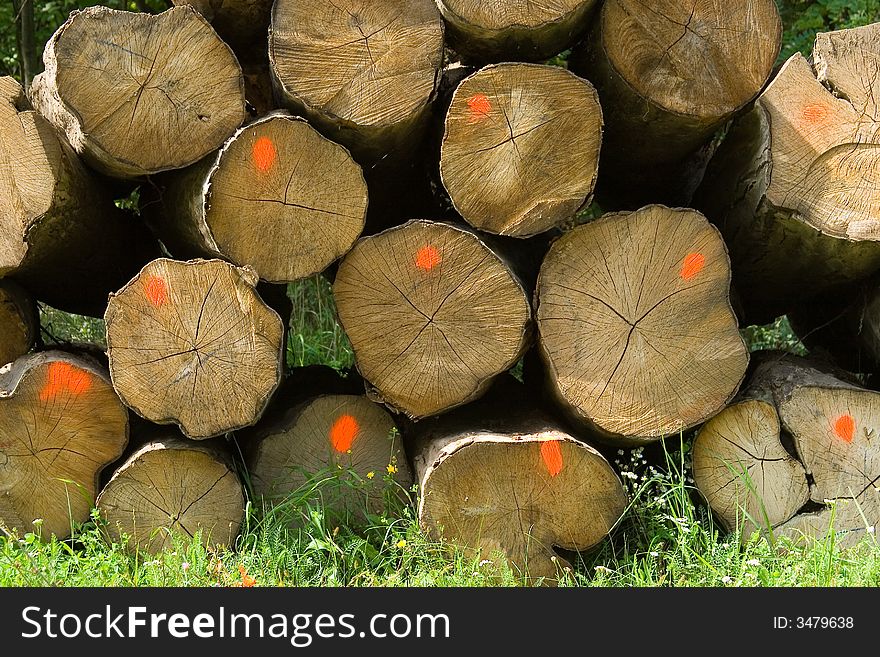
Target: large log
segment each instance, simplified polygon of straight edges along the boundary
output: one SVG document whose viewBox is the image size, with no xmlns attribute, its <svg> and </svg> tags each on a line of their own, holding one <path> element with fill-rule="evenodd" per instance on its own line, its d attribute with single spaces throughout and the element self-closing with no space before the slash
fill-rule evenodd
<svg viewBox="0 0 880 657">
<path fill-rule="evenodd" d="M 800 53 L 790 57 L 752 111 L 737 121 L 711 163 L 696 203 L 723 232 L 733 259 L 734 285 L 744 293 L 748 323 L 767 323 L 808 298 L 833 289 L 844 288 L 880 268 L 880 223 L 878 219 L 877 169 L 874 154 L 878 141 L 875 135 L 880 114 L 873 95 L 880 64 L 880 24 L 818 36 L 813 53 L 814 69 Z"/>
<path fill-rule="evenodd" d="M 443 22 L 433 0 L 389 0 L 367 3 L 357 0 L 340 0 L 330 3 L 319 0 L 276 0 L 273 9 L 269 46 L 270 62 L 277 92 L 290 109 L 305 116 L 331 139 L 347 146 L 362 165 L 372 164 L 392 152 L 418 150 L 433 98 L 443 56 Z"/>
<path fill-rule="evenodd" d="M 181 440 L 170 436 L 149 442 L 134 453 L 118 468 L 98 498 L 97 507 L 106 524 L 106 531 L 113 542 L 121 542 L 126 539 L 125 547 L 132 552 L 140 550 L 154 555 L 175 546 L 175 540 L 198 538 L 205 547 L 231 546 L 243 522 L 245 501 L 240 480 L 231 465 L 231 461 L 219 446 Z"/>
<path fill-rule="evenodd" d="M 729 300 L 730 270 L 726 248 L 717 230 L 695 211 L 650 206 L 636 212 L 611 214 L 571 231 L 553 244 L 542 266 L 536 291 L 539 343 L 552 395 L 574 419 L 598 430 L 600 436 L 615 443 L 645 443 L 693 427 L 717 413 L 732 399 L 744 378 L 749 358 Z"/>
<path fill-rule="evenodd" d="M 449 224 L 418 220 L 359 241 L 339 266 L 333 289 L 340 321 L 351 341 L 359 371 L 388 404 L 415 418 L 436 414 L 480 397 L 495 376 L 513 366 L 525 351 L 531 332 L 531 311 L 528 296 L 514 273 L 476 234 Z"/>
<path fill-rule="evenodd" d="M 9 363 L 28 353 L 35 344 L 39 336 L 39 315 L 37 306 L 32 297 L 22 288 L 11 280 L 0 280 L 0 365 Z"/>
<path fill-rule="evenodd" d="M 471 60 L 485 62 L 496 61 L 542 61 L 550 58 L 573 46 L 584 35 L 597 4 L 596 0 L 563 0 L 554 2 L 524 3 L 517 0 L 503 0 L 492 2 L 480 0 L 438 0 L 438 5 L 446 23 L 449 46 L 459 54 Z"/>
<path fill-rule="evenodd" d="M 420 524 L 429 536 L 458 545 L 474 560 L 507 563 L 515 572 L 530 582 L 554 583 L 569 564 L 554 548 L 573 551 L 589 549 L 605 538 L 621 517 L 627 505 L 627 496 L 619 478 L 602 454 L 562 429 L 535 405 L 535 396 L 510 377 L 502 377 L 483 399 L 442 417 L 417 423 L 407 436 L 420 493 L 418 512 Z"/>
<path fill-rule="evenodd" d="M 363 395 L 363 384 L 354 373 L 344 380 L 328 368 L 308 367 L 295 370 L 278 391 L 264 418 L 255 426 L 238 434 L 247 451 L 248 470 L 255 495 L 274 505 L 282 505 L 295 494 L 310 498 L 309 486 L 315 486 L 325 513 L 347 523 L 362 518 L 365 510 L 380 514 L 386 508 L 386 500 L 397 498 L 412 485 L 412 474 L 395 421 L 386 410 Z M 333 485 L 323 485 L 324 480 L 331 480 Z"/>
<path fill-rule="evenodd" d="M 440 176 L 454 207 L 468 223 L 482 231 L 524 238 L 546 231 L 572 218 L 580 208 L 591 201 L 596 179 L 602 133 L 602 112 L 596 92 L 590 83 L 559 67 L 530 64 L 500 64 L 486 67 L 464 80 L 455 91 L 446 117 L 440 162 Z"/>
<path fill-rule="evenodd" d="M 279 316 L 260 299 L 254 288 L 258 279 L 253 271 L 216 260 L 177 261 L 160 259 L 151 262 L 119 292 L 112 295 L 105 315 L 109 364 L 114 387 L 126 404 L 144 418 L 160 424 L 177 423 L 188 438 L 205 439 L 250 425 L 258 420 L 281 379 L 284 351 L 282 341 L 283 327 Z"/>
<path fill-rule="evenodd" d="M 322 271 L 351 248 L 364 229 L 367 207 L 367 190 L 362 171 L 344 148 L 324 138 L 303 120 L 281 112 L 260 119 L 239 130 L 221 149 L 186 170 L 167 173 L 157 184 L 164 187 L 158 202 L 148 203 L 148 218 L 162 241 L 176 258 L 221 257 L 239 265 L 252 267 L 263 280 L 280 283 L 290 282 Z"/>
<path fill-rule="evenodd" d="M 11 77 L 1 77 L 0 82 L 0 277 L 15 277 L 38 298 L 57 308 L 79 314 L 100 315 L 106 305 L 107 295 L 126 281 L 147 261 L 158 254 L 158 246 L 144 226 L 115 208 L 110 194 L 86 169 L 66 142 L 58 137 L 46 120 L 31 109 L 22 89 Z"/>
<path fill-rule="evenodd" d="M 736 2 L 718 2 L 714 0 L 611 0 L 605 2 L 594 28 L 571 58 L 570 67 L 596 85 L 607 121 L 597 191 L 600 204 L 607 209 L 634 209 L 648 203 L 662 202 L 671 205 L 688 205 L 705 160 L 701 153 L 719 128 L 758 94 L 769 77 L 780 48 L 782 28 L 774 0 L 744 0 Z"/>
<path fill-rule="evenodd" d="M 0 370 L 0 526 L 22 533 L 32 531 L 48 538 L 53 535 L 61 539 L 69 536 L 76 525 L 87 520 L 96 496 L 100 471 L 121 455 L 128 441 L 129 423 L 127 410 L 114 392 L 107 372 L 90 359 L 55 351 L 50 351 L 23 357 Z M 42 520 L 41 528 L 33 526 L 36 519 Z"/>
<path fill-rule="evenodd" d="M 174 7 L 158 15 L 124 12 L 97 6 L 74 12 L 47 43 L 43 56 L 45 71 L 35 79 L 30 95 L 38 111 L 66 136 L 73 147 L 91 166 L 108 175 L 120 178 L 134 178 L 190 165 L 219 147 L 241 124 L 245 117 L 244 84 L 240 65 L 231 50 L 220 39 L 204 18 L 190 6 Z"/>
<path fill-rule="evenodd" d="M 823 538 L 830 531 L 836 532 L 838 545 L 850 546 L 865 536 L 868 529 L 880 522 L 880 450 L 875 439 L 880 421 L 880 393 L 866 390 L 834 376 L 825 368 L 784 354 L 770 354 L 756 369 L 740 400 L 719 414 L 700 431 L 694 446 L 694 478 L 697 486 L 726 527 L 742 530 L 742 538 L 747 541 L 756 529 L 772 536 Z"/>
</svg>

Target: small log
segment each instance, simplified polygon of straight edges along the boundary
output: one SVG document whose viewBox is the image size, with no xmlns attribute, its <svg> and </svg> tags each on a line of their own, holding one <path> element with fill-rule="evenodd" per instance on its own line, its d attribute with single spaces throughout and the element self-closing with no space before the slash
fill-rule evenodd
<svg viewBox="0 0 880 657">
<path fill-rule="evenodd" d="M 108 294 L 126 281 L 147 261 L 158 254 L 158 244 L 141 223 L 117 210 L 107 189 L 94 179 L 64 140 L 59 138 L 45 119 L 32 110 L 19 84 L 11 78 L 3 76 L 0 80 L 0 277 L 15 277 L 36 297 L 54 307 L 73 313 L 100 316 L 105 308 Z"/>
<path fill-rule="evenodd" d="M 395 422 L 387 411 L 361 394 L 341 392 L 342 384 L 334 386 L 321 385 L 320 377 L 302 375 L 288 380 L 276 396 L 265 418 L 256 426 L 239 435 L 248 446 L 248 466 L 255 495 L 272 504 L 282 503 L 295 492 L 304 493 L 304 487 L 319 477 L 340 477 L 341 485 L 322 487 L 319 492 L 325 512 L 333 515 L 362 517 L 365 509 L 378 514 L 383 510 L 386 494 L 397 495 L 412 485 L 412 475 Z M 391 473 L 396 486 L 390 489 L 383 478 Z M 306 386 L 299 382 L 305 378 Z"/>
<path fill-rule="evenodd" d="M 0 280 L 0 365 L 9 363 L 26 354 L 33 348 L 39 336 L 39 315 L 37 306 L 33 299 L 23 288 L 9 280 Z"/>
<path fill-rule="evenodd" d="M 210 23 L 217 33 L 232 49 L 240 60 L 245 61 L 265 56 L 267 45 L 272 0 L 173 0 L 174 6 L 191 5 Z"/>
<path fill-rule="evenodd" d="M 232 545 L 243 521 L 245 502 L 241 483 L 225 453 L 218 446 L 167 437 L 152 441 L 139 449 L 118 468 L 97 500 L 97 508 L 107 524 L 106 530 L 112 542 L 121 542 L 127 537 L 126 547 L 133 552 L 141 550 L 155 555 L 173 547 L 175 537 L 194 538 L 198 536 L 202 545 L 209 547 Z"/>
<path fill-rule="evenodd" d="M 541 61 L 549 59 L 574 45 L 584 35 L 597 4 L 596 0 L 567 0 L 545 3 L 523 3 L 516 0 L 503 0 L 492 2 L 477 0 L 438 0 L 438 5 L 446 23 L 449 45 L 457 53 L 470 60 L 485 62 L 512 61 Z"/>
<path fill-rule="evenodd" d="M 572 230 L 553 244 L 542 266 L 536 292 L 539 342 L 552 395 L 575 420 L 586 423 L 611 443 L 645 443 L 693 427 L 719 412 L 735 395 L 745 375 L 749 357 L 729 301 L 730 271 L 728 254 L 718 231 L 695 211 L 650 206 L 636 212 L 611 214 Z"/>
<path fill-rule="evenodd" d="M 598 90 L 606 120 L 606 125 L 597 192 L 599 203 L 608 209 L 634 209 L 648 203 L 688 205 L 706 161 L 704 151 L 716 131 L 759 93 L 769 77 L 781 45 L 782 25 L 774 0 L 747 0 L 736 2 L 677 0 L 610 0 L 605 2 L 592 31 L 570 58 L 571 69 L 590 80 Z"/>
<path fill-rule="evenodd" d="M 254 289 L 258 279 L 253 271 L 216 260 L 175 261 L 162 258 L 150 263 L 120 291 L 112 295 L 105 316 L 110 371 L 114 386 L 124 402 L 142 417 L 159 424 L 176 423 L 189 439 L 207 439 L 257 422 L 281 379 L 284 352 L 282 343 L 283 325 L 278 315 L 261 300 Z"/>
<path fill-rule="evenodd" d="M 871 92 L 880 68 L 880 24 L 818 36 L 813 53 L 814 69 L 800 53 L 791 57 L 759 99 L 755 109 L 736 122 L 711 163 L 696 203 L 723 232 L 732 254 L 735 288 L 750 292 L 744 298 L 748 323 L 765 324 L 810 298 L 827 291 L 842 289 L 880 269 L 880 234 L 878 180 L 873 157 L 878 141 L 875 133 L 880 114 Z"/>
<path fill-rule="evenodd" d="M 98 478 L 102 469 L 121 455 L 128 441 L 129 426 L 128 413 L 114 391 L 107 372 L 90 359 L 56 351 L 50 351 L 25 356 L 0 369 L 0 526 L 22 533 L 34 531 L 46 539 L 53 535 L 61 539 L 68 537 L 75 525 L 87 521 L 98 489 Z M 42 528 L 35 528 L 34 523 L 38 519 L 42 520 Z"/>
<path fill-rule="evenodd" d="M 359 372 L 375 387 L 383 401 L 415 418 L 436 414 L 480 397 L 494 377 L 512 367 L 523 354 L 531 337 L 531 309 L 527 295 L 516 275 L 476 234 L 449 224 L 418 220 L 359 241 L 339 266 L 333 289 L 339 318 L 352 344 Z"/>
<path fill-rule="evenodd" d="M 149 219 L 163 243 L 177 258 L 218 257 L 255 269 L 262 280 L 279 283 L 291 282 L 322 271 L 351 248 L 364 228 L 368 201 L 366 184 L 361 169 L 344 148 L 324 138 L 306 122 L 279 111 L 241 128 L 219 151 L 187 169 L 166 174 L 158 185 L 164 185 L 160 203 L 150 203 Z"/>
<path fill-rule="evenodd" d="M 602 112 L 596 92 L 590 83 L 559 67 L 525 64 L 503 64 L 486 67 L 464 80 L 455 91 L 446 119 L 440 159 L 440 175 L 454 207 L 468 223 L 478 229 L 497 234 L 524 237 L 544 232 L 572 218 L 579 209 L 591 201 L 596 179 L 602 133 Z"/>
<path fill-rule="evenodd" d="M 840 533 L 841 542 L 850 545 L 865 535 L 866 529 L 880 522 L 880 497 L 877 488 L 880 481 L 880 452 L 875 439 L 880 421 L 880 393 L 869 391 L 836 377 L 826 368 L 789 355 L 770 354 L 756 369 L 743 394 L 743 400 L 722 412 L 702 429 L 694 445 L 694 476 L 696 485 L 727 527 L 743 527 L 743 539 L 748 539 L 755 529 L 775 535 L 797 536 L 797 532 L 806 532 L 810 538 L 823 538 L 830 529 Z M 804 508 L 808 500 L 819 507 L 819 512 Z M 838 504 L 839 514 L 832 514 L 833 504 Z"/>
<path fill-rule="evenodd" d="M 498 420 L 518 407 L 509 405 L 502 412 L 483 413 L 470 429 L 463 429 L 456 413 L 416 425 L 417 434 L 412 442 L 414 469 L 420 486 L 419 521 L 424 531 L 433 539 L 444 539 L 463 548 L 475 561 L 505 559 L 513 569 L 531 582 L 554 583 L 568 563 L 554 549 L 585 550 L 601 542 L 621 517 L 627 505 L 627 496 L 617 475 L 600 453 L 552 424 L 541 427 L 538 419 L 506 421 L 507 430 L 497 430 Z"/>
<path fill-rule="evenodd" d="M 269 57 L 277 93 L 290 109 L 303 115 L 329 138 L 348 147 L 362 165 L 371 164 L 395 151 L 419 149 L 443 58 L 443 22 L 433 0 L 388 0 L 366 3 L 356 0 L 340 0 L 330 3 L 319 0 L 276 0 L 273 9 L 269 43 Z"/>
<path fill-rule="evenodd" d="M 43 56 L 45 72 L 35 78 L 30 95 L 38 111 L 58 129 L 90 166 L 114 178 L 135 178 L 190 165 L 216 149 L 240 126 L 245 117 L 244 84 L 240 65 L 230 49 L 224 44 L 204 18 L 190 6 L 174 7 L 158 15 L 124 12 L 97 6 L 74 12 L 47 43 Z"/>
</svg>

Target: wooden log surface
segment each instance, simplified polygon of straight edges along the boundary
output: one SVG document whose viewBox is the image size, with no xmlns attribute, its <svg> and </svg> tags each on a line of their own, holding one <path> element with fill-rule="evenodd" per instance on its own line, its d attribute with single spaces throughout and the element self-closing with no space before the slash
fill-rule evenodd
<svg viewBox="0 0 880 657">
<path fill-rule="evenodd" d="M 728 254 L 718 231 L 696 211 L 650 206 L 636 212 L 611 214 L 572 230 L 553 244 L 542 266 L 536 292 L 539 344 L 551 394 L 574 419 L 596 429 L 601 437 L 616 443 L 645 443 L 693 427 L 720 411 L 734 396 L 745 375 L 749 356 L 729 300 L 730 271 Z"/>
<path fill-rule="evenodd" d="M 476 234 L 449 224 L 418 220 L 361 240 L 340 264 L 333 288 L 339 319 L 352 343 L 358 370 L 377 390 L 383 401 L 415 418 L 439 413 L 480 397 L 494 377 L 512 367 L 524 352 L 531 336 L 531 308 L 525 291 L 514 273 Z"/>
<path fill-rule="evenodd" d="M 790 58 L 760 98 L 755 109 L 736 123 L 710 165 L 696 203 L 723 232 L 732 254 L 735 287 L 750 292 L 744 298 L 748 323 L 767 323 L 815 295 L 845 288 L 880 269 L 880 225 L 877 220 L 878 199 L 874 159 L 876 123 L 880 114 L 871 94 L 880 66 L 880 25 L 871 26 L 819 35 L 813 52 L 813 66 L 799 53 Z"/>
<path fill-rule="evenodd" d="M 152 200 L 147 203 L 149 221 L 172 254 L 178 258 L 221 257 L 241 266 L 251 266 L 264 281 L 288 283 L 322 271 L 351 248 L 364 228 L 368 201 L 366 184 L 360 166 L 353 161 L 347 150 L 323 137 L 305 121 L 277 111 L 240 129 L 219 151 L 187 169 L 168 173 L 157 182 L 161 189 L 158 202 Z"/>
<path fill-rule="evenodd" d="M 113 389 L 107 372 L 90 359 L 56 351 L 26 355 L 0 369 L 0 525 L 23 536 L 24 532 L 35 532 L 47 539 L 53 535 L 61 539 L 68 537 L 75 525 L 87 521 L 97 493 L 98 478 L 102 469 L 121 455 L 128 441 L 129 424 L 128 413 Z M 33 525 L 36 519 L 43 521 L 40 526 Z"/>
<path fill-rule="evenodd" d="M 232 48 L 239 60 L 243 63 L 265 58 L 271 11 L 273 0 L 172 0 L 174 5 L 191 5 L 209 22 L 221 38 Z"/>
<path fill-rule="evenodd" d="M 10 280 L 0 280 L 0 364 L 9 363 L 26 354 L 32 349 L 39 337 L 39 313 L 35 301 L 22 287 Z"/>
<path fill-rule="evenodd" d="M 127 536 L 126 548 L 132 552 L 140 550 L 154 555 L 175 546 L 175 540 L 199 538 L 205 547 L 232 546 L 244 518 L 245 501 L 241 483 L 227 455 L 220 445 L 180 440 L 168 431 L 169 436 L 154 440 L 141 447 L 118 468 L 97 499 L 97 508 L 106 523 L 106 530 L 112 542 L 120 542 Z"/>
<path fill-rule="evenodd" d="M 90 166 L 112 177 L 134 178 L 190 165 L 216 149 L 240 126 L 245 117 L 244 84 L 240 65 L 231 50 L 220 39 L 204 18 L 190 6 L 174 7 L 158 15 L 124 12 L 97 6 L 74 12 L 47 42 L 43 57 L 45 72 L 36 77 L 30 95 L 39 112 L 66 136 L 76 152 L 83 156 Z"/>
<path fill-rule="evenodd" d="M 602 112 L 595 90 L 590 83 L 559 67 L 508 63 L 486 67 L 464 80 L 455 91 L 446 118 L 440 161 L 440 176 L 454 207 L 471 226 L 491 233 L 520 237 L 528 237 L 548 230 L 572 218 L 579 209 L 591 201 L 596 179 L 602 133 Z"/>
<path fill-rule="evenodd" d="M 284 352 L 282 341 L 283 327 L 279 316 L 261 300 L 254 289 L 258 279 L 253 271 L 216 260 L 175 261 L 163 258 L 152 262 L 110 299 L 105 317 L 110 370 L 114 386 L 125 403 L 144 418 L 160 424 L 177 424 L 188 438 L 205 439 L 256 423 L 281 380 Z"/>
<path fill-rule="evenodd" d="M 782 25 L 774 0 L 748 0 L 722 3 L 711 0 L 657 0 L 647 3 L 640 0 L 610 0 L 605 2 L 591 32 L 570 58 L 571 69 L 591 81 L 598 90 L 607 122 L 597 192 L 600 204 L 607 209 L 635 209 L 649 202 L 688 206 L 705 160 L 701 152 L 716 131 L 760 92 L 768 78 L 780 49 Z"/>
</svg>

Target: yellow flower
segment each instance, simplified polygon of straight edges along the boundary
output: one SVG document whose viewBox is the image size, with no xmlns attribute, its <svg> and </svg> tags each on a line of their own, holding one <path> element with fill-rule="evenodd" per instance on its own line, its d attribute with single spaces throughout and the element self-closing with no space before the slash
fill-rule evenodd
<svg viewBox="0 0 880 657">
<path fill-rule="evenodd" d="M 407 543 L 405 539 L 400 539 L 396 544 L 397 549 L 401 549 L 405 547 Z"/>
<path fill-rule="evenodd" d="M 397 472 L 397 468 L 393 464 L 389 464 L 387 467 L 387 471 L 389 474 L 393 474 Z"/>
<path fill-rule="evenodd" d="M 375 471 L 371 471 L 366 474 L 367 479 L 373 479 L 375 475 Z"/>
</svg>

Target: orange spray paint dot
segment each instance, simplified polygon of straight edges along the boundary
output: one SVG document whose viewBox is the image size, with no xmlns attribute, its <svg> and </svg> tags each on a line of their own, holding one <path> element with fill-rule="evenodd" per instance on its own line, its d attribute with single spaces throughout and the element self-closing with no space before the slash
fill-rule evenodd
<svg viewBox="0 0 880 657">
<path fill-rule="evenodd" d="M 467 100 L 467 104 L 470 111 L 470 118 L 471 122 L 476 122 L 488 116 L 491 111 L 492 107 L 491 103 L 486 95 L 478 93 L 472 96 Z"/>
<path fill-rule="evenodd" d="M 855 421 L 853 417 L 848 414 L 844 414 L 838 418 L 834 423 L 834 433 L 841 439 L 848 443 L 851 443 L 853 439 L 855 431 Z"/>
<path fill-rule="evenodd" d="M 158 308 L 164 305 L 168 300 L 168 293 L 165 281 L 161 277 L 152 276 L 147 279 L 145 287 L 145 295 L 152 305 Z"/>
<path fill-rule="evenodd" d="M 803 121 L 813 125 L 825 123 L 829 116 L 829 111 L 828 107 L 822 104 L 812 104 L 804 107 L 802 113 Z"/>
<path fill-rule="evenodd" d="M 541 445 L 541 454 L 544 462 L 551 477 L 557 476 L 563 468 L 563 458 L 559 440 L 555 440 L 543 442 Z"/>
<path fill-rule="evenodd" d="M 705 265 L 705 257 L 700 253 L 691 253 L 686 256 L 683 264 L 680 275 L 685 281 L 689 281 L 699 274 L 703 269 Z"/>
<path fill-rule="evenodd" d="M 433 245 L 426 245 L 418 250 L 416 257 L 416 266 L 424 271 L 432 271 L 442 260 L 440 253 Z"/>
<path fill-rule="evenodd" d="M 353 416 L 348 414 L 344 414 L 337 418 L 330 430 L 329 434 L 331 443 L 336 451 L 340 453 L 345 453 L 350 449 L 360 430 L 359 424 Z"/>
<path fill-rule="evenodd" d="M 275 146 L 269 138 L 265 137 L 260 137 L 255 142 L 252 149 L 252 156 L 253 162 L 257 169 L 264 173 L 269 171 L 273 166 L 277 157 L 277 151 Z"/>
<path fill-rule="evenodd" d="M 91 375 L 87 372 L 64 362 L 55 362 L 50 364 L 48 371 L 47 380 L 40 394 L 41 401 L 47 401 L 54 398 L 61 393 L 66 392 L 73 396 L 79 396 L 85 393 L 91 388 L 92 382 Z"/>
</svg>

